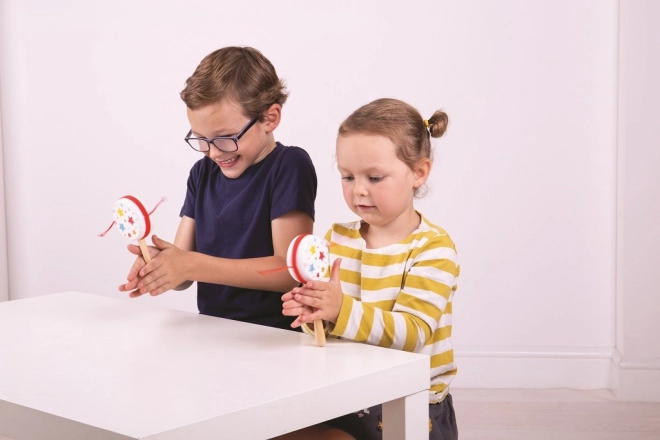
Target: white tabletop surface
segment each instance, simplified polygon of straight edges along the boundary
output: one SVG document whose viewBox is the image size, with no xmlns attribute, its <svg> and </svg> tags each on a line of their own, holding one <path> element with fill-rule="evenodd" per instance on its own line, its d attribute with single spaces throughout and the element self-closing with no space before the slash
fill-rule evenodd
<svg viewBox="0 0 660 440">
<path fill-rule="evenodd" d="M 328 340 L 326 347 L 317 347 L 310 335 L 162 308 L 143 300 L 114 299 L 77 292 L 65 292 L 33 298 L 0 303 L 0 434 L 17 440 L 28 439 L 154 439 L 264 439 L 370 406 L 416 393 L 429 388 L 429 358 L 425 356 L 344 341 Z"/>
</svg>

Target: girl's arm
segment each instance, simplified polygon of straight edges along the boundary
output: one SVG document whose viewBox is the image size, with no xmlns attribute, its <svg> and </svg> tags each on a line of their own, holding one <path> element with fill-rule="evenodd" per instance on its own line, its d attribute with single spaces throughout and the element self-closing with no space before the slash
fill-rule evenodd
<svg viewBox="0 0 660 440">
<path fill-rule="evenodd" d="M 413 352 L 418 351 L 429 341 L 438 327 L 441 316 L 447 311 L 447 306 L 456 287 L 455 280 L 458 275 L 457 257 L 452 243 L 447 236 L 438 236 L 428 241 L 411 266 L 391 311 L 385 311 L 380 308 L 361 302 L 348 295 L 344 294 L 337 320 L 331 334 L 357 341 L 390 348 Z"/>
<path fill-rule="evenodd" d="M 419 351 L 433 336 L 436 331 L 442 332 L 451 323 L 441 319 L 443 315 L 451 313 L 450 305 L 459 272 L 455 249 L 450 239 L 446 235 L 430 239 L 412 260 L 410 268 L 404 275 L 403 285 L 394 300 L 381 302 L 378 307 L 363 302 L 343 292 L 336 267 L 337 258 L 333 263 L 332 275 L 329 282 L 311 281 L 301 287 L 296 288 L 283 296 L 283 315 L 298 317 L 291 326 L 302 325 L 304 331 L 308 331 L 305 324 L 317 319 L 323 319 L 335 324 L 329 324 L 330 335 L 404 351 Z M 341 270 L 341 275 L 345 282 L 355 278 L 354 272 L 346 268 Z"/>
</svg>

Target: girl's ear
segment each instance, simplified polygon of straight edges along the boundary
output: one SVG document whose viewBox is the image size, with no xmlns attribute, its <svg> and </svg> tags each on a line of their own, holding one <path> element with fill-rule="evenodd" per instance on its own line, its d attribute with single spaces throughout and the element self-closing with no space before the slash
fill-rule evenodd
<svg viewBox="0 0 660 440">
<path fill-rule="evenodd" d="M 281 112 L 282 108 L 280 104 L 275 103 L 270 106 L 264 113 L 264 121 L 267 134 L 271 132 L 279 125 L 281 118 Z"/>
<path fill-rule="evenodd" d="M 421 187 L 427 180 L 430 173 L 431 167 L 431 160 L 427 158 L 422 160 L 417 164 L 413 170 L 414 175 L 414 179 L 413 186 L 416 189 Z"/>
</svg>

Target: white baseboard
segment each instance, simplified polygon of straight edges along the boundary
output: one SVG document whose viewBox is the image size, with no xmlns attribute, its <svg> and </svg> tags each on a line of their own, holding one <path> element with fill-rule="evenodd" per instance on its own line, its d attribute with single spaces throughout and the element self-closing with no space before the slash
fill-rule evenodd
<svg viewBox="0 0 660 440">
<path fill-rule="evenodd" d="M 635 358 L 631 357 L 621 356 L 617 350 L 613 353 L 612 365 L 611 363 L 613 390 L 618 400 L 623 401 L 656 402 L 660 402 L 660 357 L 641 357 Z"/>
<path fill-rule="evenodd" d="M 567 347 L 535 348 L 519 347 L 513 348 L 472 347 L 457 349 L 454 353 L 459 372 L 450 386 L 460 388 L 531 388 L 612 389 L 612 357 L 615 349 L 608 347 Z"/>
</svg>

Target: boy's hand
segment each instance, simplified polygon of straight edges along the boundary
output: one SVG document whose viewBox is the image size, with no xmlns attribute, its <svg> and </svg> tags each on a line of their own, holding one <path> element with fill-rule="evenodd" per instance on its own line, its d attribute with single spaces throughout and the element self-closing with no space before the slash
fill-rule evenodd
<svg viewBox="0 0 660 440">
<path fill-rule="evenodd" d="M 149 292 L 151 296 L 159 295 L 178 286 L 187 280 L 184 269 L 187 261 L 187 252 L 176 247 L 172 244 L 160 239 L 156 235 L 152 235 L 152 241 L 157 252 L 152 254 L 150 246 L 150 253 L 153 259 L 146 265 L 143 260 L 141 266 L 137 261 L 134 265 L 129 276 L 133 273 L 133 269 L 136 269 L 137 274 L 135 279 L 123 286 L 120 286 L 120 290 L 126 291 L 135 288 L 128 296 L 134 298 Z"/>
<path fill-rule="evenodd" d="M 142 255 L 141 249 L 138 245 L 130 244 L 127 247 L 129 252 L 137 256 L 137 257 L 131 268 L 127 277 L 128 282 L 119 286 L 119 291 L 124 292 L 132 292 L 128 296 L 133 297 L 141 295 L 138 290 L 133 291 L 141 280 L 143 278 L 138 275 L 140 271 L 146 264 L 146 263 Z M 147 246 L 150 255 L 152 259 L 161 251 L 152 246 Z"/>
<path fill-rule="evenodd" d="M 331 269 L 331 276 L 329 282 L 317 281 L 309 281 L 304 286 L 295 288 L 287 295 L 292 294 L 292 299 L 302 306 L 302 312 L 294 324 L 298 322 L 303 323 L 308 323 L 318 319 L 322 319 L 336 324 L 343 298 L 343 295 L 340 283 L 340 270 L 341 258 L 335 260 Z"/>
</svg>

